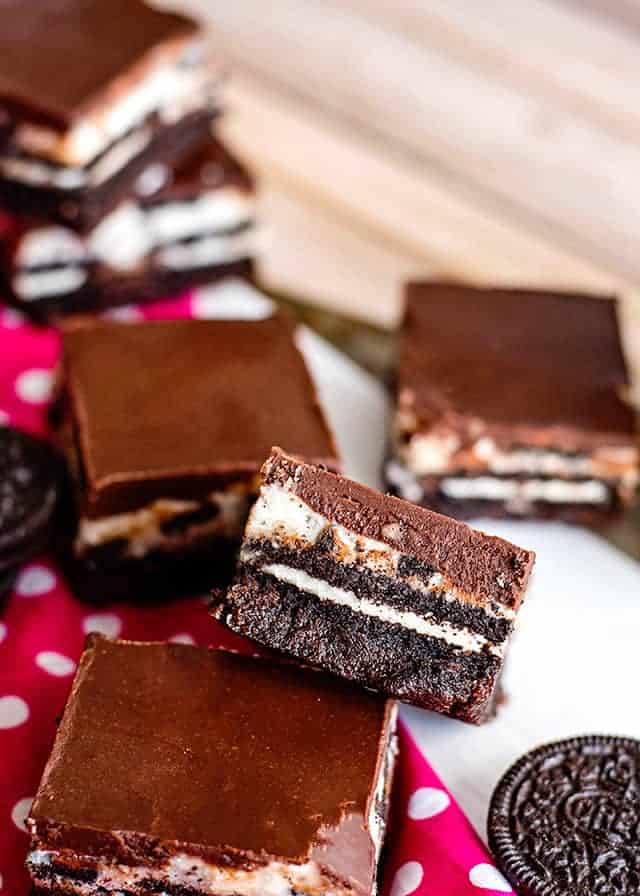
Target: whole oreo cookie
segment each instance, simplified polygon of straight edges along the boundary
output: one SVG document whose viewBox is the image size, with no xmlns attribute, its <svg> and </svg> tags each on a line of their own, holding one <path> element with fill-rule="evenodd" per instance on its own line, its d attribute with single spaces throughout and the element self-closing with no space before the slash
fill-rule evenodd
<svg viewBox="0 0 640 896">
<path fill-rule="evenodd" d="M 51 533 L 51 524 L 57 507 L 62 480 L 60 460 L 48 443 L 11 427 L 1 426 L 0 431 L 0 579 L 8 581 L 13 570 L 35 553 L 43 549 Z"/>
<path fill-rule="evenodd" d="M 525 755 L 501 779 L 492 797 L 488 820 L 489 843 L 498 864 L 520 896 L 638 896 L 640 892 L 640 740 L 611 736 L 584 736 L 545 745 Z"/>
</svg>

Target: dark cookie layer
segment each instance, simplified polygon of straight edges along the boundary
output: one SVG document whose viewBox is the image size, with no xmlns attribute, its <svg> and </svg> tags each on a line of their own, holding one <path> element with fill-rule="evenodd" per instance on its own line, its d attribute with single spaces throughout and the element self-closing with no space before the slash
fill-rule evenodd
<svg viewBox="0 0 640 896">
<path fill-rule="evenodd" d="M 58 502 L 61 488 L 61 462 L 47 443 L 12 427 L 0 427 L 0 574 L 13 568 L 44 547 Z"/>
<path fill-rule="evenodd" d="M 602 505 L 582 504 L 552 504 L 548 502 L 532 502 L 526 514 L 511 514 L 503 501 L 472 500 L 456 501 L 447 498 L 439 493 L 425 495 L 419 505 L 461 521 L 476 520 L 482 518 L 499 519 L 533 519 L 565 522 L 592 528 L 605 526 L 619 519 L 624 509 L 620 502 Z"/>
<path fill-rule="evenodd" d="M 426 617 L 437 624 L 447 622 L 483 636 L 493 643 L 502 643 L 511 633 L 514 624 L 509 620 L 489 615 L 482 608 L 469 603 L 449 600 L 441 593 L 432 591 L 427 594 L 411 587 L 401 577 L 390 577 L 372 571 L 362 564 L 337 562 L 331 555 L 331 542 L 327 547 L 321 541 L 309 548 L 286 548 L 267 539 L 257 541 L 245 541 L 245 550 L 259 552 L 259 563 L 277 563 L 301 570 L 336 587 L 350 591 L 360 598 L 401 611 L 409 611 Z M 400 568 L 400 574 L 421 577 L 413 570 Z M 410 567 L 410 558 L 406 558 L 405 567 Z"/>
<path fill-rule="evenodd" d="M 543 746 L 525 755 L 504 775 L 494 792 L 488 818 L 489 843 L 500 867 L 521 896 L 636 896 L 640 891 L 640 741 L 627 738 L 595 735 L 570 739 Z"/>
<path fill-rule="evenodd" d="M 440 640 L 354 612 L 346 607 L 326 602 L 264 574 L 240 566 L 238 574 L 239 581 L 214 610 L 214 615 L 234 631 L 296 658 L 407 702 L 476 723 L 485 721 L 491 709 L 493 693 L 502 662 L 490 653 L 464 653 Z"/>
<path fill-rule="evenodd" d="M 124 554 L 126 543 L 124 539 L 114 540 L 89 552 L 84 558 L 71 557 L 66 550 L 62 565 L 76 595 L 90 604 L 104 604 L 123 599 L 138 605 L 152 605 L 181 596 L 205 594 L 213 588 L 226 587 L 232 578 L 239 542 L 229 538 L 216 537 L 195 541 L 190 547 L 175 551 L 152 550 L 142 558 Z"/>
<path fill-rule="evenodd" d="M 98 186 L 74 189 L 65 189 L 27 184 L 5 178 L 0 178 L 0 206 L 17 215 L 48 219 L 83 232 L 89 231 L 126 196 L 141 173 L 152 164 L 179 159 L 192 151 L 195 146 L 207 140 L 210 133 L 213 112 L 208 109 L 190 113 L 172 125 L 157 125 L 148 146 L 117 172 Z"/>
</svg>

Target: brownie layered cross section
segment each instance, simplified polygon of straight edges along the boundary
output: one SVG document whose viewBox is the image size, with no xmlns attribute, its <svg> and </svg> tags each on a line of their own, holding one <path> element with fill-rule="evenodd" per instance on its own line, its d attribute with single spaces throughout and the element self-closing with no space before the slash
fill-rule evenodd
<svg viewBox="0 0 640 896">
<path fill-rule="evenodd" d="M 306 464 L 275 449 L 263 468 L 261 493 L 247 521 L 235 582 L 225 595 L 214 599 L 213 615 L 233 630 L 288 655 L 414 704 L 473 722 L 483 722 L 492 711 L 505 654 L 534 559 L 532 553 L 443 516 L 378 492 L 320 467 Z"/>
<path fill-rule="evenodd" d="M 220 76 L 207 59 L 203 34 L 195 20 L 156 8 L 140 0 L 40 0 L 36 3 L 8 0 L 3 5 L 3 26 L 0 32 L 0 107 L 5 134 L 0 149 L 0 204 L 18 214 L 32 214 L 68 224 L 81 231 L 90 228 L 129 191 L 136 177 L 152 162 L 175 158 L 206 136 L 217 105 L 217 87 Z"/>
<path fill-rule="evenodd" d="M 138 177 L 132 192 L 86 234 L 76 233 L 72 228 L 38 218 L 9 217 L 3 222 L 0 249 L 0 277 L 13 304 L 33 317 L 45 319 L 59 314 L 111 308 L 121 304 L 174 294 L 198 282 L 210 282 L 230 275 L 251 277 L 256 243 L 254 182 L 246 169 L 212 134 L 199 147 L 178 163 L 153 163 Z"/>
</svg>

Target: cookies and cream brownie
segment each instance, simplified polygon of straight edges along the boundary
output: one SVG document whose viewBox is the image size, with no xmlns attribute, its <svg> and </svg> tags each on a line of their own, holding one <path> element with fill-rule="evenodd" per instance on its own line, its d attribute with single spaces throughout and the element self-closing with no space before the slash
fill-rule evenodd
<svg viewBox="0 0 640 896">
<path fill-rule="evenodd" d="M 376 891 L 378 861 L 384 838 L 396 749 L 395 705 L 318 671 L 186 645 L 111 641 L 97 634 L 88 639 L 54 745 L 28 819 L 32 843 L 26 862 L 37 896 L 89 896 L 171 894 L 179 896 L 369 896 Z"/>
<path fill-rule="evenodd" d="M 30 315 L 40 319 L 63 313 L 103 309 L 129 302 L 173 294 L 188 285 L 231 275 L 251 275 L 255 241 L 253 180 L 244 168 L 213 135 L 178 164 L 155 163 L 139 176 L 133 191 L 85 235 L 47 220 L 16 218 L 5 222 L 0 254 L 4 280 L 13 303 Z"/>
<path fill-rule="evenodd" d="M 213 614 L 232 630 L 289 655 L 405 701 L 476 723 L 484 721 L 491 713 L 508 643 L 534 560 L 533 553 L 392 496 L 386 496 L 325 469 L 304 463 L 275 449 L 262 469 L 262 487 L 246 526 L 233 586 L 223 595 L 214 597 Z"/>
<path fill-rule="evenodd" d="M 388 487 L 404 498 L 461 518 L 479 515 L 556 518 L 593 524 L 611 516 L 632 501 L 637 487 L 640 458 L 635 413 L 626 399 L 629 380 L 622 349 L 614 299 L 508 289 L 482 289 L 453 284 L 418 282 L 409 284 L 405 317 L 401 332 L 391 456 L 385 469 Z"/>
<path fill-rule="evenodd" d="M 0 205 L 15 212 L 58 220 L 82 231 L 96 223 L 129 190 L 138 174 L 151 163 L 176 157 L 206 135 L 215 106 L 216 83 L 219 79 L 205 56 L 203 36 L 197 24 L 189 18 L 152 7 L 141 0 L 40 0 L 36 3 L 8 0 L 2 5 L 3 26 L 0 32 L 0 101 L 5 137 L 0 147 Z"/>
<path fill-rule="evenodd" d="M 231 567 L 246 518 L 257 491 L 260 465 L 276 437 L 304 457 L 337 466 L 336 450 L 302 357 L 294 344 L 294 324 L 282 314 L 259 320 L 174 320 L 130 324 L 90 320 L 64 328 L 61 378 L 61 442 L 65 445 L 75 483 L 77 527 L 68 572 L 84 597 L 95 600 L 118 596 L 140 600 L 204 589 Z"/>
</svg>

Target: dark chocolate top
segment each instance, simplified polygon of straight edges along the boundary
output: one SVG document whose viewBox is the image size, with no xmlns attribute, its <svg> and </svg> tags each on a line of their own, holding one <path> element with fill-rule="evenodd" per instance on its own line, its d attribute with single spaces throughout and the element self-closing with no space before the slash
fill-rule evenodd
<svg viewBox="0 0 640 896">
<path fill-rule="evenodd" d="M 424 282 L 408 284 L 397 385 L 420 420 L 431 423 L 449 413 L 478 419 L 500 426 L 527 425 L 581 430 L 629 437 L 634 430 L 634 413 L 619 396 L 629 381 L 621 344 L 614 300 L 587 296 L 504 289 L 480 289 L 462 285 Z"/>
<path fill-rule="evenodd" d="M 369 891 L 374 865 L 373 846 L 367 828 L 368 811 L 389 731 L 391 705 L 376 696 L 322 673 L 188 645 L 115 642 L 94 634 L 87 641 L 59 731 L 31 811 L 33 842 L 38 849 L 68 848 L 88 856 L 114 858 L 127 863 L 159 864 L 166 857 L 182 851 L 233 867 L 279 859 L 301 862 L 309 857 L 326 864 L 342 878 L 353 878 L 359 891 Z"/>
<path fill-rule="evenodd" d="M 256 475 L 275 440 L 303 457 L 337 466 L 335 448 L 305 365 L 293 341 L 294 324 L 282 314 L 262 320 L 175 320 L 130 324 L 95 321 L 67 329 L 63 338 L 63 363 L 80 464 L 85 480 L 85 512 L 91 517 L 110 515 L 144 506 L 157 498 L 198 498 L 234 479 L 247 480 Z"/>
<path fill-rule="evenodd" d="M 460 522 L 389 495 L 384 495 L 354 481 L 321 468 L 300 462 L 275 448 L 262 470 L 264 483 L 282 485 L 300 498 L 316 512 L 357 534 L 380 541 L 442 574 L 456 587 L 470 595 L 495 601 L 516 609 L 520 605 L 535 557 L 534 552 L 525 550 L 497 537 L 487 535 Z"/>
<path fill-rule="evenodd" d="M 156 9 L 139 0 L 5 0 L 0 0 L 0 101 L 17 118 L 39 121 L 63 131 L 81 114 L 103 102 L 109 91 L 127 91 L 127 80 L 136 66 L 145 64 L 151 53 L 164 44 L 183 40 L 197 33 L 199 27 L 190 18 Z"/>
<path fill-rule="evenodd" d="M 212 136 L 210 140 L 204 143 L 177 165 L 167 167 L 167 179 L 163 186 L 149 198 L 148 204 L 184 199 L 194 199 L 206 192 L 229 187 L 234 187 L 248 193 L 254 189 L 254 182 L 248 170 L 219 140 Z"/>
</svg>

